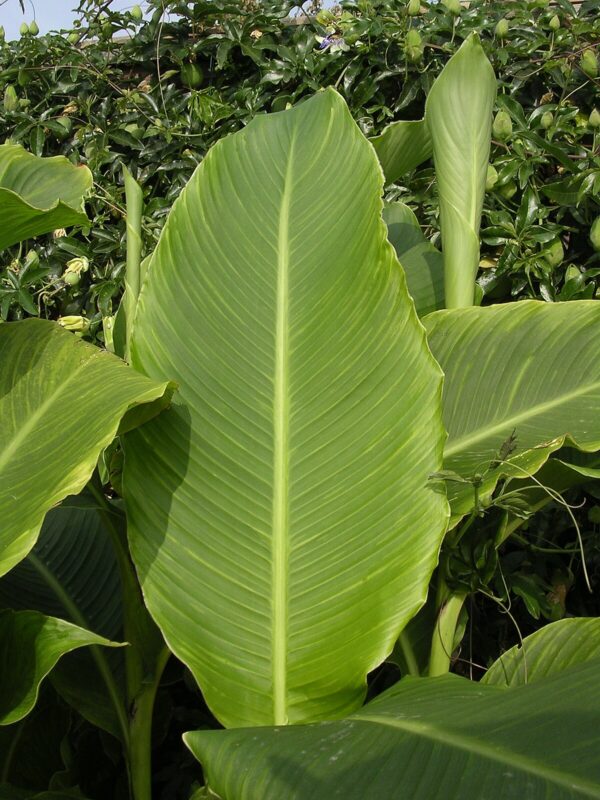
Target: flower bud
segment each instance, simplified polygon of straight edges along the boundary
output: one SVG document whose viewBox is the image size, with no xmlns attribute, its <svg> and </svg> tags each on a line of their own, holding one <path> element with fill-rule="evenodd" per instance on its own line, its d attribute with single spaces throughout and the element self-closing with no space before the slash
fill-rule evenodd
<svg viewBox="0 0 600 800">
<path fill-rule="evenodd" d="M 36 22 L 35 20 L 30 23 L 28 30 L 29 34 L 33 36 L 37 36 L 39 33 L 39 27 Z"/>
<path fill-rule="evenodd" d="M 542 114 L 540 122 L 543 129 L 546 130 L 551 126 L 554 120 L 553 112 L 547 111 L 543 114 Z"/>
<path fill-rule="evenodd" d="M 68 272 L 74 272 L 79 274 L 82 272 L 87 272 L 89 268 L 89 260 L 85 257 L 76 257 L 67 262 L 66 267 Z"/>
<path fill-rule="evenodd" d="M 0 43 L 4 41 L 5 39 L 5 31 L 4 27 L 0 25 Z"/>
<path fill-rule="evenodd" d="M 21 25 L 19 30 L 22 37 L 27 36 L 29 33 L 29 26 L 27 23 L 23 22 Z"/>
<path fill-rule="evenodd" d="M 18 100 L 15 88 L 12 84 L 8 84 L 5 88 L 3 103 L 4 109 L 7 112 L 12 112 L 16 110 L 18 106 Z"/>
<path fill-rule="evenodd" d="M 416 16 L 420 14 L 421 8 L 421 0 L 409 0 L 407 7 L 407 12 L 409 16 Z"/>
<path fill-rule="evenodd" d="M 598 62 L 597 57 L 593 50 L 587 49 L 583 54 L 580 60 L 580 69 L 590 78 L 596 78 L 598 75 Z"/>
<path fill-rule="evenodd" d="M 591 128 L 596 128 L 600 127 L 600 113 L 597 108 L 594 108 L 589 116 L 588 123 Z"/>
<path fill-rule="evenodd" d="M 52 234 L 52 238 L 55 239 L 61 238 L 65 236 L 66 236 L 66 229 L 64 228 L 58 228 L 60 229 L 55 229 Z"/>
<path fill-rule="evenodd" d="M 90 326 L 89 320 L 84 317 L 72 315 L 74 316 L 66 316 L 58 318 L 58 323 L 67 330 L 77 333 L 84 333 L 88 331 Z"/>
<path fill-rule="evenodd" d="M 453 16 L 459 16 L 461 12 L 461 6 L 459 0 L 442 0 L 442 3 Z"/>
<path fill-rule="evenodd" d="M 600 216 L 597 216 L 592 224 L 590 231 L 590 240 L 594 250 L 597 252 L 600 252 Z"/>
<path fill-rule="evenodd" d="M 141 9 L 139 5 L 135 4 L 131 9 L 130 13 L 132 18 L 136 21 L 141 21 L 143 17 L 143 14 Z"/>
<path fill-rule="evenodd" d="M 487 170 L 486 181 L 486 191 L 490 191 L 496 184 L 498 179 L 498 175 L 497 171 L 493 165 L 488 164 Z"/>
<path fill-rule="evenodd" d="M 495 34 L 498 38 L 503 39 L 508 35 L 509 29 L 509 23 L 507 19 L 503 18 L 498 21 L 498 22 L 495 28 Z"/>
<path fill-rule="evenodd" d="M 548 24 L 550 29 L 553 31 L 557 31 L 560 27 L 561 26 L 560 19 L 558 15 L 554 15 L 550 20 Z"/>
<path fill-rule="evenodd" d="M 509 115 L 506 111 L 499 111 L 494 118 L 492 130 L 494 138 L 504 141 L 511 137 L 513 128 L 511 119 Z"/>
</svg>

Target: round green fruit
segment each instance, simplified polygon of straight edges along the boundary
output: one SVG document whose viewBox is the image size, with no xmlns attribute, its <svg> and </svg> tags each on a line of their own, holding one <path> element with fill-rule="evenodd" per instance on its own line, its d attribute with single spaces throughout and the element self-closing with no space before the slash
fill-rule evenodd
<svg viewBox="0 0 600 800">
<path fill-rule="evenodd" d="M 204 74 L 202 69 L 197 63 L 186 63 L 182 65 L 180 72 L 183 85 L 191 89 L 195 89 L 202 85 Z"/>
<path fill-rule="evenodd" d="M 509 115 L 506 111 L 499 111 L 494 118 L 492 130 L 495 138 L 501 141 L 509 139 L 512 134 L 513 128 L 511 119 Z"/>
<path fill-rule="evenodd" d="M 68 286 L 73 287 L 78 286 L 80 282 L 80 276 L 77 272 L 67 271 L 63 276 L 64 281 Z"/>
<path fill-rule="evenodd" d="M 498 38 L 503 39 L 508 35 L 510 27 L 507 19 L 502 18 L 498 22 L 495 28 L 495 34 Z"/>
</svg>

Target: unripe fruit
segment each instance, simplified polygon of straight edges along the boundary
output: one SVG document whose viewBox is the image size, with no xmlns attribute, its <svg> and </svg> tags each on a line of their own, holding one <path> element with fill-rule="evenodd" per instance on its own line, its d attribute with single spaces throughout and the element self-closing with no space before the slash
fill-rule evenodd
<svg viewBox="0 0 600 800">
<path fill-rule="evenodd" d="M 182 83 L 187 87 L 192 89 L 197 88 L 201 85 L 204 77 L 203 69 L 194 63 L 182 64 L 181 71 L 181 75 Z"/>
<path fill-rule="evenodd" d="M 494 138 L 504 141 L 511 137 L 513 128 L 511 119 L 509 115 L 506 111 L 499 111 L 494 118 L 492 130 Z"/>
<path fill-rule="evenodd" d="M 517 186 L 514 181 L 510 181 L 498 189 L 499 194 L 506 199 L 510 199 L 516 194 L 517 190 Z"/>
<path fill-rule="evenodd" d="M 600 217 L 598 215 L 592 224 L 590 231 L 590 240 L 594 250 L 597 252 L 600 252 Z"/>
<path fill-rule="evenodd" d="M 15 88 L 12 84 L 8 84 L 5 89 L 3 103 L 5 112 L 12 112 L 16 110 L 18 106 L 18 100 Z"/>
<path fill-rule="evenodd" d="M 493 165 L 488 164 L 487 170 L 486 181 L 486 191 L 490 191 L 496 184 L 498 179 L 498 175 L 497 171 Z"/>
<path fill-rule="evenodd" d="M 553 124 L 554 118 L 552 112 L 546 111 L 541 117 L 540 123 L 542 128 L 546 130 Z"/>
<path fill-rule="evenodd" d="M 594 108 L 590 114 L 588 121 L 588 123 L 591 128 L 596 128 L 600 127 L 600 113 L 597 108 Z"/>
<path fill-rule="evenodd" d="M 132 18 L 136 21 L 141 21 L 143 17 L 143 14 L 141 9 L 139 5 L 134 5 L 131 9 L 130 13 Z"/>
<path fill-rule="evenodd" d="M 453 16 L 459 16 L 461 12 L 461 6 L 459 0 L 442 0 L 442 3 Z"/>
<path fill-rule="evenodd" d="M 75 272 L 71 272 L 67 271 L 63 277 L 64 282 L 69 286 L 73 287 L 79 285 L 80 281 L 80 274 Z"/>
<path fill-rule="evenodd" d="M 564 251 L 562 243 L 560 239 L 555 239 L 543 253 L 544 260 L 553 268 L 561 264 L 564 258 Z"/>
<path fill-rule="evenodd" d="M 503 18 L 498 21 L 498 22 L 495 28 L 495 34 L 498 38 L 503 39 L 508 35 L 509 29 L 509 21 Z"/>
<path fill-rule="evenodd" d="M 28 30 L 29 32 L 32 36 L 37 36 L 39 33 L 39 27 L 35 21 L 35 20 L 30 23 Z"/>
<path fill-rule="evenodd" d="M 75 32 L 71 32 L 68 37 L 68 42 L 72 44 L 76 44 L 79 40 L 79 36 L 80 35 Z"/>
<path fill-rule="evenodd" d="M 583 54 L 580 60 L 580 68 L 589 78 L 596 78 L 598 75 L 598 61 L 596 55 L 593 50 L 586 50 Z"/>
<path fill-rule="evenodd" d="M 549 24 L 549 28 L 553 31 L 555 31 L 559 29 L 561 25 L 558 15 L 554 15 L 550 20 L 548 24 Z"/>
<path fill-rule="evenodd" d="M 409 0 L 407 7 L 407 12 L 409 16 L 416 16 L 420 14 L 421 6 L 421 0 Z"/>
</svg>

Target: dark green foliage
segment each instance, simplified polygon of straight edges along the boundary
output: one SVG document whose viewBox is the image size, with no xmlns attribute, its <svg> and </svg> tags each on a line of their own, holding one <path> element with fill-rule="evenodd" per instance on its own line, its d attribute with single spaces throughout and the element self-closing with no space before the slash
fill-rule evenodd
<svg viewBox="0 0 600 800">
<path fill-rule="evenodd" d="M 64 154 L 91 167 L 97 186 L 90 204 L 92 227 L 36 246 L 41 266 L 25 270 L 24 253 L 5 253 L 1 269 L 0 310 L 3 319 L 38 313 L 45 316 L 85 313 L 92 321 L 90 336 L 101 336 L 100 318 L 113 313 L 122 289 L 125 232 L 121 167 L 126 164 L 143 186 L 146 204 L 143 230 L 147 252 L 151 251 L 169 207 L 209 147 L 221 137 L 245 125 L 257 113 L 282 109 L 324 86 L 335 85 L 342 92 L 364 133 L 376 134 L 391 120 L 420 118 L 429 88 L 445 62 L 471 31 L 478 30 L 500 81 L 497 110 L 509 116 L 513 128 L 508 138 L 493 142 L 492 160 L 499 177 L 488 195 L 482 228 L 483 264 L 480 281 L 486 295 L 495 301 L 525 296 L 559 300 L 594 296 L 600 260 L 590 244 L 589 230 L 600 208 L 597 131 L 589 117 L 598 103 L 598 81 L 582 70 L 581 53 L 592 53 L 600 31 L 597 1 L 584 3 L 577 13 L 567 0 L 551 8 L 539 8 L 523 0 L 473 3 L 457 15 L 446 5 L 421 5 L 421 13 L 409 15 L 404 0 L 346 3 L 341 8 L 304 16 L 290 3 L 152 2 L 150 17 L 140 23 L 136 14 L 111 12 L 110 3 L 81 2 L 79 23 L 71 32 L 0 43 L 0 96 L 10 87 L 11 101 L 0 110 L 0 141 L 10 137 L 40 155 Z M 389 191 L 412 206 L 435 240 L 437 212 L 431 164 L 426 164 Z M 60 277 L 72 256 L 87 256 L 92 269 L 73 287 Z M 412 53 L 419 32 L 419 59 Z M 556 257 L 558 239 L 565 257 Z M 163 6 L 175 13 L 166 18 Z"/>
</svg>

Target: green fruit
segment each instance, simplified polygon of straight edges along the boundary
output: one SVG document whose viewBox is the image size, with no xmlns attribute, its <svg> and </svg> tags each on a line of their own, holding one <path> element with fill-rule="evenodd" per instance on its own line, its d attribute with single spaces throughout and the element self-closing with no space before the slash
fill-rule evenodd
<svg viewBox="0 0 600 800">
<path fill-rule="evenodd" d="M 29 33 L 29 26 L 26 22 L 22 23 L 19 30 L 20 32 L 21 37 L 27 36 Z"/>
<path fill-rule="evenodd" d="M 596 78 L 598 75 L 598 61 L 596 55 L 591 49 L 584 52 L 580 60 L 580 68 L 589 78 Z"/>
<path fill-rule="evenodd" d="M 407 47 L 418 47 L 422 45 L 422 40 L 420 35 L 417 30 L 412 29 L 407 32 L 406 39 L 406 43 Z"/>
<path fill-rule="evenodd" d="M 600 113 L 597 108 L 594 108 L 589 116 L 588 123 L 591 128 L 596 128 L 600 127 Z"/>
<path fill-rule="evenodd" d="M 409 0 L 407 7 L 407 12 L 409 16 L 416 16 L 420 14 L 421 8 L 421 0 Z"/>
<path fill-rule="evenodd" d="M 494 138 L 504 141 L 511 137 L 513 128 L 511 119 L 509 115 L 506 111 L 499 111 L 494 118 L 492 130 Z"/>
<path fill-rule="evenodd" d="M 558 15 L 554 15 L 550 20 L 548 24 L 549 24 L 549 28 L 553 31 L 555 31 L 559 29 L 561 25 Z"/>
<path fill-rule="evenodd" d="M 598 215 L 592 224 L 590 231 L 590 240 L 594 250 L 597 252 L 600 252 L 600 217 Z"/>
<path fill-rule="evenodd" d="M 39 27 L 35 21 L 35 20 L 30 23 L 29 28 L 29 33 L 33 36 L 37 36 L 39 33 Z"/>
<path fill-rule="evenodd" d="M 499 194 L 506 199 L 511 199 L 515 195 L 517 191 L 517 187 L 515 181 L 510 181 L 497 189 Z"/>
<path fill-rule="evenodd" d="M 453 16 L 459 16 L 461 12 L 461 6 L 459 0 L 442 0 L 442 3 Z"/>
<path fill-rule="evenodd" d="M 141 21 L 143 17 L 143 14 L 141 9 L 139 5 L 134 5 L 131 9 L 130 14 L 132 18 L 136 21 Z"/>
<path fill-rule="evenodd" d="M 495 28 L 495 34 L 498 38 L 503 39 L 508 35 L 509 29 L 509 21 L 503 18 L 498 21 L 498 22 Z"/>
<path fill-rule="evenodd" d="M 79 39 L 79 35 L 75 32 L 71 32 L 68 36 L 67 38 L 69 43 L 74 45 L 78 43 Z"/>
<path fill-rule="evenodd" d="M 187 63 L 182 65 L 180 72 L 183 85 L 192 89 L 198 88 L 203 83 L 204 73 L 200 66 L 195 63 Z"/>
<path fill-rule="evenodd" d="M 32 77 L 31 71 L 27 69 L 23 68 L 24 69 L 19 69 L 17 78 L 17 82 L 19 86 L 24 87 L 30 84 Z"/>
<path fill-rule="evenodd" d="M 74 287 L 80 284 L 80 274 L 76 272 L 67 271 L 63 276 L 64 282 L 69 286 Z"/>
<path fill-rule="evenodd" d="M 547 262 L 550 267 L 554 268 L 561 264 L 564 258 L 564 249 L 561 240 L 557 238 L 550 245 L 543 253 L 544 260 Z"/>
<path fill-rule="evenodd" d="M 18 106 L 18 100 L 15 88 L 12 84 L 8 84 L 5 89 L 3 103 L 5 112 L 12 112 L 16 110 Z"/>
<path fill-rule="evenodd" d="M 486 191 L 490 191 L 496 184 L 498 179 L 498 175 L 497 171 L 493 165 L 488 164 L 487 170 L 486 181 Z"/>
<path fill-rule="evenodd" d="M 553 113 L 547 110 L 541 117 L 541 127 L 545 130 L 551 127 L 554 120 Z"/>
</svg>

